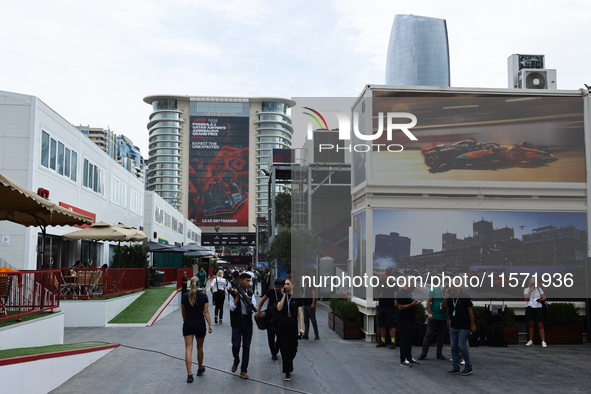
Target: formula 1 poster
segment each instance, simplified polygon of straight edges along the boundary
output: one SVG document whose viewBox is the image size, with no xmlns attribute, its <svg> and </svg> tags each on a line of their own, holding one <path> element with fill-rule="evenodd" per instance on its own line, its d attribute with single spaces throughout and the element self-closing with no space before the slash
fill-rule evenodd
<svg viewBox="0 0 591 394">
<path fill-rule="evenodd" d="M 248 165 L 249 143 L 249 117 L 227 117 L 191 116 L 191 126 L 189 180 L 189 218 L 196 226 L 248 226 Z"/>
</svg>

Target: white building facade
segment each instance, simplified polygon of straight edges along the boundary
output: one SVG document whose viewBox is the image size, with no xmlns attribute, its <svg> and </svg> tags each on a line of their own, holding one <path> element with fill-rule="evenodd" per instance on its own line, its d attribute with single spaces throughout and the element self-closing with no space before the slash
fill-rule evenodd
<svg viewBox="0 0 591 394">
<path fill-rule="evenodd" d="M 37 97 L 28 95 L 0 91 L 0 171 L 12 180 L 33 191 L 44 189 L 48 191 L 50 200 L 74 211 L 93 217 L 96 222 L 123 223 L 139 229 L 144 226 L 144 183 L 133 174 L 127 171 L 92 141 Z M 45 251 L 45 261 L 41 261 L 41 229 L 33 227 L 26 227 L 6 221 L 0 221 L 0 233 L 5 241 L 0 248 L 0 256 L 17 269 L 31 270 L 43 267 L 60 268 L 72 266 L 76 260 L 87 261 L 93 259 L 95 267 L 110 263 L 115 244 L 85 241 L 64 241 L 61 236 L 79 229 L 71 226 L 48 227 Z"/>
</svg>

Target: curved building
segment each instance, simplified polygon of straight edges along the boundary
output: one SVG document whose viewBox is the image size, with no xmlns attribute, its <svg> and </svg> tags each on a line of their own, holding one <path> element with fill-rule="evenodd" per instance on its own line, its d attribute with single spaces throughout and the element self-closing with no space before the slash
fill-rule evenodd
<svg viewBox="0 0 591 394">
<path fill-rule="evenodd" d="M 272 149 L 290 148 L 293 130 L 287 109 L 295 105 L 292 100 L 281 98 L 254 98 L 157 95 L 145 97 L 144 101 L 154 107 L 147 124 L 149 132 L 149 161 L 147 179 L 147 189 L 156 192 L 206 232 L 213 232 L 218 225 L 223 232 L 250 232 L 257 216 L 268 216 L 268 164 Z"/>
<path fill-rule="evenodd" d="M 450 69 L 448 39 L 446 21 L 442 19 L 411 15 L 396 15 L 392 27 L 389 44 L 386 67 L 386 85 L 415 86 L 427 86 L 450 87 Z"/>
</svg>

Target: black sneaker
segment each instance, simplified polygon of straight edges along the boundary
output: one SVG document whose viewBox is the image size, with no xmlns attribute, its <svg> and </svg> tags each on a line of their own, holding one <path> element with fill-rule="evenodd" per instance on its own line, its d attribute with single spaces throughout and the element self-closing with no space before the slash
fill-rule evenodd
<svg viewBox="0 0 591 394">
<path fill-rule="evenodd" d="M 217 315 L 214 319 L 214 321 L 217 325 L 218 321 Z"/>
<path fill-rule="evenodd" d="M 425 354 L 421 354 L 418 358 L 419 360 L 423 360 L 426 359 L 427 356 Z"/>
<path fill-rule="evenodd" d="M 275 360 L 279 360 L 278 359 L 277 355 L 272 355 L 272 360 L 277 361 Z"/>
<path fill-rule="evenodd" d="M 186 383 L 192 383 L 194 380 L 194 378 L 192 374 L 190 376 L 189 374 L 186 381 L 188 382 Z"/>
<path fill-rule="evenodd" d="M 205 367 L 200 368 L 202 369 L 198 369 L 197 374 L 197 376 L 202 376 L 205 371 Z"/>
<path fill-rule="evenodd" d="M 291 379 L 291 372 L 290 374 L 289 372 L 285 374 L 284 380 L 286 381 L 290 381 Z"/>
<path fill-rule="evenodd" d="M 417 360 L 412 359 L 410 362 L 411 365 L 416 366 L 420 365 L 421 364 L 416 361 Z"/>
<path fill-rule="evenodd" d="M 404 367 L 408 367 L 408 368 L 412 367 L 412 365 L 409 361 L 405 360 L 405 361 L 400 363 L 400 366 Z M 459 371 L 458 372 L 459 374 Z"/>
<path fill-rule="evenodd" d="M 395 342 L 391 342 L 390 349 L 396 349 L 396 344 Z"/>
<path fill-rule="evenodd" d="M 460 374 L 460 370 L 452 369 L 447 372 L 447 375 L 456 375 Z"/>
<path fill-rule="evenodd" d="M 310 337 L 306 334 L 304 334 L 302 338 L 305 340 L 308 340 L 309 338 Z"/>
<path fill-rule="evenodd" d="M 384 342 L 380 341 L 380 342 L 375 346 L 379 348 L 383 347 L 386 347 L 386 344 Z"/>
<path fill-rule="evenodd" d="M 471 374 L 472 374 L 473 370 L 474 369 L 470 369 L 466 368 L 461 372 L 461 376 L 467 376 Z"/>
<path fill-rule="evenodd" d="M 445 358 L 442 354 L 438 354 L 440 355 L 437 355 L 437 359 L 446 361 L 447 360 L 446 357 Z"/>
</svg>

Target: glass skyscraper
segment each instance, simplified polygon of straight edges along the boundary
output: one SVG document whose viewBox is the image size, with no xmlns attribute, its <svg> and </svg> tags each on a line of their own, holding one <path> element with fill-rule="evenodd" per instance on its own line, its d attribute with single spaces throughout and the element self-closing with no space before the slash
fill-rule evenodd
<svg viewBox="0 0 591 394">
<path fill-rule="evenodd" d="M 389 42 L 386 70 L 386 85 L 450 87 L 449 51 L 446 21 L 442 19 L 411 15 L 395 15 Z"/>
</svg>

